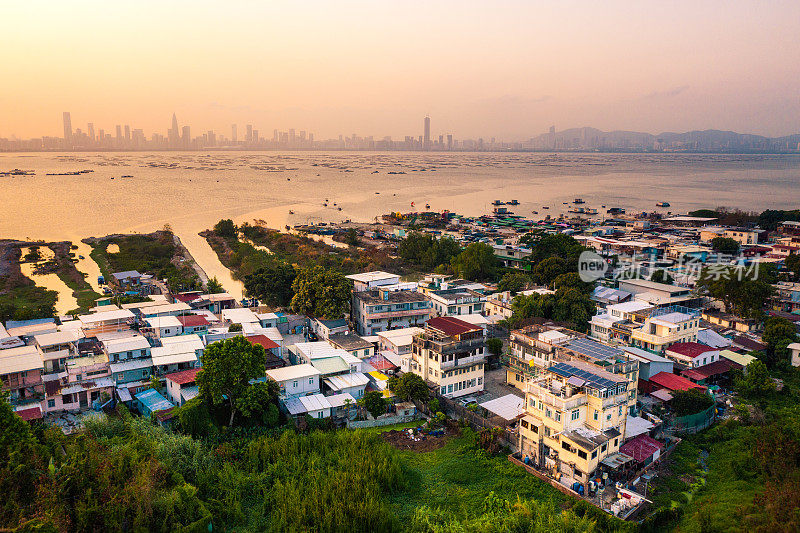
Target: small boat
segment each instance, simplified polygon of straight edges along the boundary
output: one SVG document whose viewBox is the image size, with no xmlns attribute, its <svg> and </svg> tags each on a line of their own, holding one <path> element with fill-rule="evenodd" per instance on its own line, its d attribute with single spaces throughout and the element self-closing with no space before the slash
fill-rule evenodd
<svg viewBox="0 0 800 533">
<path fill-rule="evenodd" d="M 663 201 L 661 202 L 656 203 L 657 208 L 658 207 L 670 207 L 670 203 L 668 202 Z"/>
<path fill-rule="evenodd" d="M 430 209 L 430 204 L 428 204 L 426 203 L 425 207 L 426 209 Z"/>
<path fill-rule="evenodd" d="M 337 211 L 342 211 L 342 208 L 340 207 L 336 208 L 339 210 Z"/>
<path fill-rule="evenodd" d="M 294 211 L 293 210 L 289 210 L 289 214 L 292 215 L 294 214 Z"/>
<path fill-rule="evenodd" d="M 575 198 L 573 202 L 575 204 L 581 204 L 585 203 L 583 199 L 579 198 Z"/>
<path fill-rule="evenodd" d="M 123 175 L 120 177 L 125 178 L 133 178 L 133 176 L 131 175 Z"/>
<path fill-rule="evenodd" d="M 518 200 L 514 199 L 513 199 L 507 203 L 510 205 L 514 206 L 519 205 L 519 204 Z"/>
<path fill-rule="evenodd" d="M 546 209 L 545 210 L 549 209 L 549 206 L 543 206 L 542 209 Z"/>
<path fill-rule="evenodd" d="M 492 203 L 493 206 L 498 206 L 505 205 L 503 204 L 505 203 L 500 200 L 494 200 Z"/>
</svg>

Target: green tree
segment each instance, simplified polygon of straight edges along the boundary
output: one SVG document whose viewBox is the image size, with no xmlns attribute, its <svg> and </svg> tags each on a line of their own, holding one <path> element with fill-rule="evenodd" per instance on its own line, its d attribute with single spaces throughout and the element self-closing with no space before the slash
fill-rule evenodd
<svg viewBox="0 0 800 533">
<path fill-rule="evenodd" d="M 386 402 L 381 392 L 375 391 L 365 392 L 365 395 L 357 401 L 375 418 L 385 413 L 386 409 Z"/>
<path fill-rule="evenodd" d="M 544 259 L 536 264 L 533 268 L 532 273 L 534 280 L 537 284 L 549 286 L 559 276 L 568 272 L 568 267 L 565 259 L 556 256 L 552 256 Z"/>
<path fill-rule="evenodd" d="M 743 395 L 749 398 L 763 398 L 776 390 L 775 384 L 770 376 L 769 371 L 765 363 L 759 360 L 755 360 L 747 365 L 746 371 L 736 381 L 736 389 Z"/>
<path fill-rule="evenodd" d="M 787 346 L 797 341 L 798 336 L 796 327 L 794 323 L 782 317 L 771 317 L 766 320 L 762 340 L 767 346 L 764 356 L 766 364 L 770 367 L 773 367 L 780 362 L 788 362 L 790 353 Z"/>
<path fill-rule="evenodd" d="M 429 396 L 429 389 L 424 380 L 419 375 L 408 372 L 399 377 L 395 376 L 391 376 L 388 381 L 388 387 L 397 397 L 404 401 L 414 401 L 412 400 L 426 401 Z"/>
<path fill-rule="evenodd" d="M 452 260 L 452 266 L 455 273 L 460 277 L 465 279 L 478 281 L 494 279 L 497 267 L 497 259 L 494 253 L 494 249 L 490 245 L 483 243 L 471 243 L 465 250 Z"/>
<path fill-rule="evenodd" d="M 699 389 L 693 388 L 685 391 L 677 390 L 672 392 L 673 399 L 670 401 L 670 406 L 674 415 L 680 417 L 702 412 L 710 407 L 714 404 L 713 398 L 705 392 Z"/>
<path fill-rule="evenodd" d="M 229 426 L 233 424 L 235 415 L 239 409 L 238 401 L 246 394 L 252 380 L 264 376 L 265 372 L 266 357 L 263 347 L 257 344 L 252 344 L 240 335 L 229 339 L 215 342 L 207 346 L 201 358 L 202 362 L 202 368 L 198 373 L 196 379 L 200 394 L 211 401 L 215 406 L 227 402 L 230 412 Z"/>
<path fill-rule="evenodd" d="M 734 254 L 738 253 L 740 247 L 739 243 L 735 240 L 731 238 L 725 237 L 716 237 L 711 240 L 712 249 L 715 251 L 726 254 Z"/>
<path fill-rule="evenodd" d="M 549 257 L 558 257 L 566 261 L 568 267 L 567 270 L 576 270 L 579 254 L 587 249 L 574 238 L 561 233 L 544 235 L 533 247 L 531 258 L 535 264 Z"/>
<path fill-rule="evenodd" d="M 345 234 L 345 243 L 351 246 L 359 246 L 360 242 L 359 236 L 357 230 L 354 228 L 349 228 Z"/>
<path fill-rule="evenodd" d="M 403 260 L 413 264 L 424 270 L 431 271 L 443 265 L 449 265 L 454 257 L 460 253 L 461 249 L 457 242 L 451 238 L 445 237 L 437 239 L 434 235 L 420 232 L 412 232 L 398 244 L 398 254 Z"/>
<path fill-rule="evenodd" d="M 209 279 L 206 287 L 206 291 L 210 294 L 217 294 L 224 293 L 225 291 L 222 285 L 216 277 L 211 277 L 213 278 Z"/>
<path fill-rule="evenodd" d="M 498 291 L 508 291 L 513 295 L 526 289 L 530 279 L 527 274 L 520 272 L 508 272 L 502 277 L 498 283 Z"/>
<path fill-rule="evenodd" d="M 666 270 L 662 269 L 658 269 L 651 274 L 650 281 L 661 283 L 670 284 L 674 283 L 674 279 Z"/>
<path fill-rule="evenodd" d="M 291 301 L 291 307 L 294 312 L 318 318 L 329 319 L 341 318 L 348 308 L 351 295 L 351 287 L 349 281 L 338 271 L 320 266 L 313 266 L 300 271 L 292 284 L 294 295 Z"/>
<path fill-rule="evenodd" d="M 292 288 L 297 272 L 293 266 L 285 262 L 277 260 L 271 260 L 244 278 L 244 286 L 247 294 L 268 305 L 280 307 L 285 307 L 290 305 L 294 294 Z"/>
<path fill-rule="evenodd" d="M 763 309 L 767 301 L 772 295 L 774 291 L 772 284 L 775 278 L 774 269 L 762 264 L 758 272 L 752 269 L 748 270 L 740 266 L 713 265 L 702 269 L 696 285 L 698 289 L 706 291 L 709 296 L 719 299 L 724 303 L 726 311 L 743 318 L 760 318 L 763 314 Z"/>
<path fill-rule="evenodd" d="M 214 232 L 221 237 L 228 239 L 236 239 L 238 234 L 238 229 L 231 219 L 223 219 L 214 225 Z"/>
<path fill-rule="evenodd" d="M 501 354 L 503 350 L 503 343 L 502 339 L 496 338 L 491 338 L 486 341 L 487 350 L 492 354 L 497 356 Z"/>
<path fill-rule="evenodd" d="M 800 280 L 800 254 L 791 254 L 785 259 L 784 263 L 785 267 L 789 273 L 789 280 L 796 282 Z"/>
<path fill-rule="evenodd" d="M 236 401 L 236 406 L 243 416 L 267 427 L 275 427 L 278 423 L 279 417 L 279 413 L 277 405 L 278 400 L 279 388 L 276 382 L 269 380 L 265 382 L 256 383 L 246 388 L 243 394 Z"/>
<path fill-rule="evenodd" d="M 176 413 L 181 431 L 186 434 L 196 437 L 207 437 L 212 431 L 214 427 L 210 412 L 207 405 L 202 397 L 196 397 L 186 402 L 182 405 L 176 408 Z"/>
<path fill-rule="evenodd" d="M 556 291 L 570 289 L 574 289 L 580 292 L 588 295 L 592 292 L 594 285 L 583 281 L 577 272 L 569 272 L 560 275 L 552 281 L 552 289 Z"/>
</svg>

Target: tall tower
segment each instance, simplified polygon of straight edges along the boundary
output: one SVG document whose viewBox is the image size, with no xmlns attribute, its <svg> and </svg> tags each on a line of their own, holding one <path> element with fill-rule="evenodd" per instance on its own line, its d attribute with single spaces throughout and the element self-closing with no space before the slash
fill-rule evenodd
<svg viewBox="0 0 800 533">
<path fill-rule="evenodd" d="M 430 128 L 430 117 L 426 115 L 424 121 L 423 149 L 426 150 L 430 150 L 431 145 Z"/>
<path fill-rule="evenodd" d="M 63 118 L 64 140 L 67 147 L 72 147 L 72 132 L 71 119 L 70 112 L 63 112 Z"/>
<path fill-rule="evenodd" d="M 237 143 L 237 126 L 236 124 L 232 124 L 231 129 L 232 127 L 232 143 Z"/>
<path fill-rule="evenodd" d="M 94 142 L 95 140 L 95 133 L 94 124 L 92 123 L 88 123 L 88 134 L 91 141 Z"/>
<path fill-rule="evenodd" d="M 170 147 L 175 148 L 180 144 L 180 132 L 177 119 L 175 113 L 173 113 L 171 130 L 170 128 L 168 135 Z"/>
</svg>

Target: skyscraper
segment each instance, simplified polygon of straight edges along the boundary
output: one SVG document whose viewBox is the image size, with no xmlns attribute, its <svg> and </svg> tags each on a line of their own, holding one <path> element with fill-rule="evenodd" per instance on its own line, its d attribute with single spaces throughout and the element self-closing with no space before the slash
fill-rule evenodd
<svg viewBox="0 0 800 533">
<path fill-rule="evenodd" d="M 92 123 L 88 123 L 88 134 L 91 141 L 95 141 L 95 133 L 94 124 Z"/>
<path fill-rule="evenodd" d="M 237 141 L 237 126 L 236 124 L 232 124 L 231 129 L 232 127 L 232 142 L 235 144 Z"/>
<path fill-rule="evenodd" d="M 69 112 L 63 112 L 63 118 L 64 140 L 68 148 L 72 143 L 72 134 L 71 117 Z"/>
<path fill-rule="evenodd" d="M 430 150 L 431 141 L 430 132 L 430 117 L 426 115 L 424 122 L 424 127 L 423 146 L 424 150 Z"/>
<path fill-rule="evenodd" d="M 169 144 L 171 148 L 175 148 L 179 147 L 180 141 L 180 132 L 177 119 L 175 113 L 173 113 L 172 122 L 172 126 L 168 133 Z"/>
<path fill-rule="evenodd" d="M 251 124 L 247 124 L 246 127 L 246 137 L 245 141 L 248 143 L 252 142 L 252 136 L 253 128 Z"/>
</svg>

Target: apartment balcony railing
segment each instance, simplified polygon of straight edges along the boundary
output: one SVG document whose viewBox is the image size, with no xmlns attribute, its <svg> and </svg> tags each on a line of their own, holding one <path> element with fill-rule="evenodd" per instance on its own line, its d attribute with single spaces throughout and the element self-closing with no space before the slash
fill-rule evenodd
<svg viewBox="0 0 800 533">
<path fill-rule="evenodd" d="M 485 345 L 485 341 L 482 337 L 474 339 L 458 341 L 449 341 L 443 342 L 430 339 L 426 339 L 422 337 L 417 337 L 417 341 L 422 348 L 429 349 L 441 354 L 448 354 L 465 351 L 471 351 L 471 350 Z"/>
<path fill-rule="evenodd" d="M 562 391 L 544 387 L 535 383 L 530 383 L 526 388 L 527 392 L 543 402 L 543 403 L 554 407 L 560 410 L 571 410 L 586 404 L 588 400 L 586 394 L 575 394 L 567 398 Z"/>
<path fill-rule="evenodd" d="M 439 365 L 443 369 L 445 369 L 463 366 L 479 363 L 484 363 L 487 357 L 483 354 L 466 357 L 458 358 L 454 359 L 456 360 L 443 362 Z"/>
<path fill-rule="evenodd" d="M 429 315 L 433 309 L 430 308 L 421 308 L 417 309 L 409 309 L 375 313 L 367 313 L 365 317 L 367 320 L 374 319 L 396 318 L 401 317 L 409 317 L 425 315 Z"/>
</svg>

